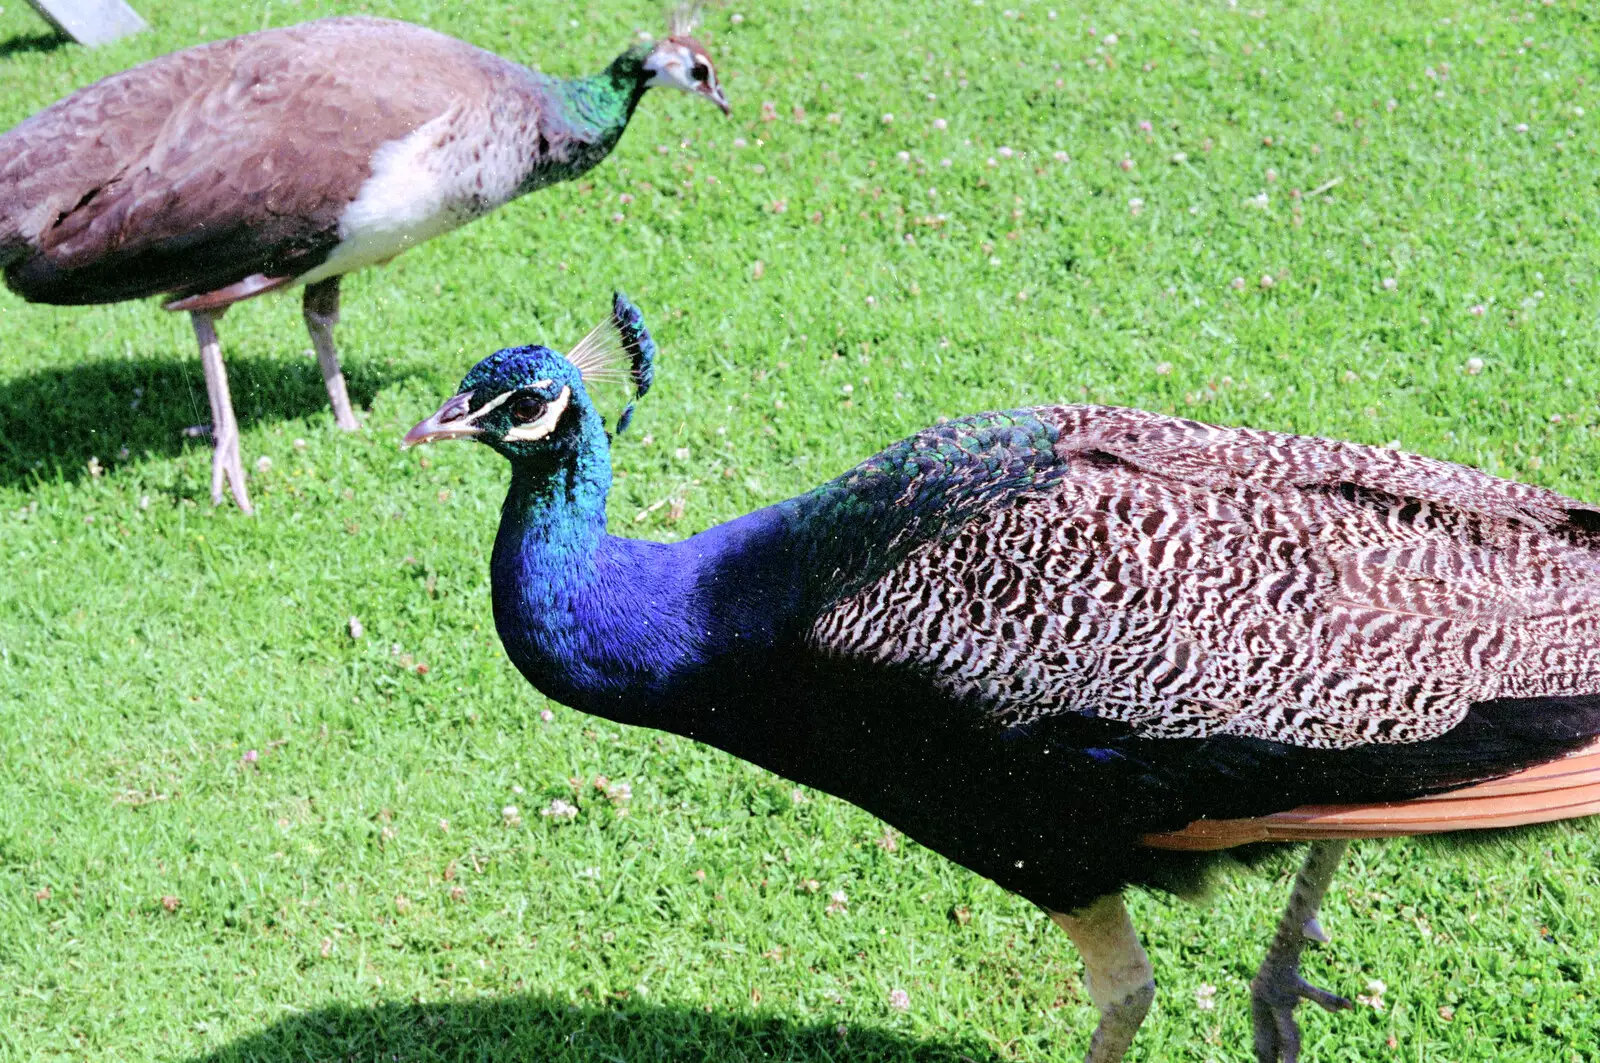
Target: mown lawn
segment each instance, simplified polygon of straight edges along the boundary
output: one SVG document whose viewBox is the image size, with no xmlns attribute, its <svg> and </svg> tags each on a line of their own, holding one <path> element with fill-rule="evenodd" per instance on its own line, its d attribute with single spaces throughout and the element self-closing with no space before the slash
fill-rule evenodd
<svg viewBox="0 0 1600 1063">
<path fill-rule="evenodd" d="M 509 343 L 571 344 L 621 286 L 640 301 L 663 349 L 658 383 L 617 452 L 614 531 L 675 538 L 808 487 L 943 414 L 1081 399 L 1402 446 L 1600 501 L 1597 13 L 1589 3 L 1111 3 L 1089 10 L 1028 0 L 941 0 L 899 5 L 727 1 L 705 26 L 736 118 L 682 97 L 651 96 L 613 157 L 584 182 L 550 189 L 349 283 L 340 341 L 365 432 L 335 431 L 293 298 L 240 306 L 221 325 L 258 517 L 209 505 L 209 448 L 182 432 L 208 415 L 189 325 L 146 304 L 64 310 L 0 301 L 0 1060 L 1078 1060 L 1094 1022 L 1070 943 L 1036 911 L 840 803 L 688 742 L 584 717 L 536 697 L 505 662 L 490 620 L 486 566 L 506 468 L 481 447 L 399 452 L 396 441 L 480 356 Z M 1325 911 L 1335 943 L 1310 957 L 1313 978 L 1352 995 L 1383 981 L 1382 1007 L 1304 1016 L 1308 1061 L 1600 1060 L 1600 831 L 1580 825 L 1501 846 L 1454 852 L 1406 843 L 1358 845 Z M 155 31 L 98 52 L 52 45 L 20 0 L 0 7 L 0 126 L 133 61 L 209 38 L 354 9 L 411 18 L 560 73 L 596 69 L 659 14 L 640 2 L 141 3 Z M 1287 864 L 1223 882 L 1209 907 L 1134 898 L 1161 988 L 1133 1058 L 1147 1062 L 1248 1059 L 1248 982 L 1286 892 Z M 558 798 L 579 808 L 571 822 L 540 814 Z"/>
</svg>

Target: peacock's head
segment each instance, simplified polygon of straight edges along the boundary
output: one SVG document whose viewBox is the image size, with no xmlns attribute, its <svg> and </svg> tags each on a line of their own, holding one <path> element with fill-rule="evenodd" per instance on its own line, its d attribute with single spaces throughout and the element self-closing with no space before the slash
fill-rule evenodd
<svg viewBox="0 0 1600 1063">
<path fill-rule="evenodd" d="M 698 3 L 675 8 L 668 16 L 668 35 L 659 41 L 644 60 L 644 69 L 650 75 L 645 84 L 649 87 L 668 86 L 705 97 L 720 108 L 725 115 L 731 114 L 731 109 L 719 85 L 715 69 L 703 45 L 690 35 L 700 16 Z"/>
<path fill-rule="evenodd" d="M 564 355 L 540 345 L 502 349 L 479 362 L 464 378 L 457 392 L 430 417 L 411 428 L 401 443 L 407 447 L 436 440 L 479 439 L 509 458 L 530 458 L 559 453 L 581 438 L 586 418 L 598 425 L 599 416 L 586 387 L 629 379 L 634 395 L 619 418 L 616 432 L 627 429 L 636 401 L 651 387 L 656 349 L 636 307 L 622 293 L 615 293 L 611 315 Z"/>
</svg>

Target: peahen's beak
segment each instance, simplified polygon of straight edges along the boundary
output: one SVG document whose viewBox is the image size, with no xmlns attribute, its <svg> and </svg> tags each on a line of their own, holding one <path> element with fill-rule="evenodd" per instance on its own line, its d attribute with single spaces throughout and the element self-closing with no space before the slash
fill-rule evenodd
<svg viewBox="0 0 1600 1063">
<path fill-rule="evenodd" d="M 712 102 L 719 107 L 725 116 L 731 116 L 731 108 L 722 90 L 719 85 L 709 85 L 701 88 L 701 92 Z"/>
<path fill-rule="evenodd" d="M 470 407 L 472 392 L 464 392 L 451 397 L 431 416 L 414 426 L 402 439 L 402 448 L 440 440 L 467 438 L 481 434 L 482 430 L 473 424 L 467 417 Z"/>
</svg>

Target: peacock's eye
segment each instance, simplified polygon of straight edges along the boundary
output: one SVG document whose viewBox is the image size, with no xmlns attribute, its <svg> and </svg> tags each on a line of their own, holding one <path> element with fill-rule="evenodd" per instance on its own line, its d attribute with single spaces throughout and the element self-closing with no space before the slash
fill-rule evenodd
<svg viewBox="0 0 1600 1063">
<path fill-rule="evenodd" d="M 710 69 L 705 63 L 697 62 L 693 67 L 691 73 L 695 81 L 703 83 L 707 82 L 710 76 Z"/>
<path fill-rule="evenodd" d="M 538 417 L 543 411 L 545 406 L 544 402 L 532 396 L 523 396 L 514 401 L 511 407 L 511 415 L 514 421 L 520 424 L 528 423 Z"/>
</svg>

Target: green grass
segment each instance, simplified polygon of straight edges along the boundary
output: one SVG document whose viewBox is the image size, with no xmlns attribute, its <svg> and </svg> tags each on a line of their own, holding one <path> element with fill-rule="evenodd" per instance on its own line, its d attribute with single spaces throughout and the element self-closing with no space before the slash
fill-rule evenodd
<svg viewBox="0 0 1600 1063">
<path fill-rule="evenodd" d="M 334 431 L 293 300 L 263 298 L 221 324 L 259 517 L 208 504 L 209 449 L 181 433 L 207 409 L 188 324 L 149 305 L 62 309 L 0 303 L 0 1060 L 1001 1060 L 1078 1060 L 1094 1021 L 1068 941 L 1031 907 L 885 830 L 866 814 L 684 741 L 601 722 L 541 701 L 506 664 L 490 622 L 486 565 L 506 469 L 481 447 L 399 452 L 395 442 L 485 352 L 515 342 L 569 343 L 604 312 L 613 284 L 639 299 L 663 349 L 658 383 L 617 452 L 614 530 L 675 538 L 806 488 L 943 414 L 1079 399 L 1402 446 L 1600 501 L 1596 76 L 1600 21 L 1586 2 L 1205 4 L 1112 2 L 1086 14 L 1029 0 L 878 5 L 728 1 L 704 29 L 736 111 L 732 122 L 688 98 L 651 96 L 613 157 L 583 182 L 547 190 L 349 283 L 340 339 L 365 432 Z M 1504 846 L 1453 852 L 1406 843 L 1357 845 L 1325 913 L 1335 943 L 1310 957 L 1311 977 L 1347 993 L 1384 981 L 1384 1010 L 1303 1014 L 1309 1061 L 1600 1060 L 1599 831 L 1580 825 Z M 1160 994 L 1132 1057 L 1145 1063 L 1248 1058 L 1248 981 L 1286 892 L 1287 866 L 1227 880 L 1206 909 L 1140 896 L 1132 906 L 1157 968 Z M 354 8 L 333 4 L 141 2 L 155 31 L 97 52 L 48 45 L 24 4 L 0 8 L 0 127 L 102 74 L 194 41 Z M 645 4 L 373 3 L 560 73 L 596 68 L 658 15 Z M 600 774 L 632 785 L 626 816 L 592 784 Z M 570 824 L 539 815 L 557 797 L 581 808 Z"/>
</svg>

